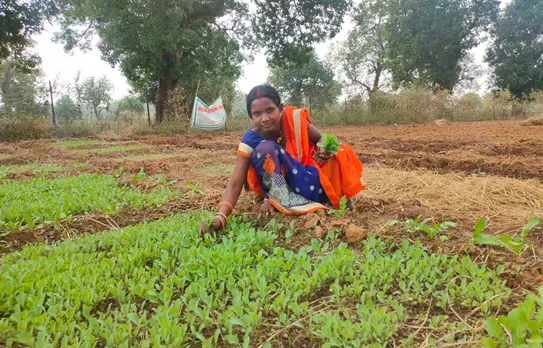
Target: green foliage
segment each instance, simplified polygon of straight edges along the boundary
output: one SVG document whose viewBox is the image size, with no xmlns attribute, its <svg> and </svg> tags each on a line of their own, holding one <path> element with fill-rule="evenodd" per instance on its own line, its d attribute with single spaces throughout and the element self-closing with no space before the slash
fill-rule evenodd
<svg viewBox="0 0 543 348">
<path fill-rule="evenodd" d="M 493 43 L 489 46 L 486 59 L 494 69 L 493 74 L 496 85 L 501 89 L 509 89 L 518 99 L 530 94 L 532 90 L 543 89 L 543 44 L 543 0 L 514 0 L 508 4 L 492 31 Z"/>
<path fill-rule="evenodd" d="M 51 172 L 58 172 L 63 168 L 57 164 L 48 164 L 32 163 L 24 165 L 20 165 L 0 166 L 0 181 L 4 179 L 10 175 L 23 172 L 29 172 L 33 175 L 42 175 Z"/>
<path fill-rule="evenodd" d="M 46 20 L 51 19 L 56 13 L 57 9 L 53 1 L 47 0 L 32 0 L 28 1 L 18 0 L 3 0 L 0 4 L 0 63 L 9 56 L 13 56 L 17 58 L 24 57 L 24 50 L 32 44 L 31 36 L 40 33 Z M 32 68 L 36 61 L 34 60 L 25 61 L 27 67 Z"/>
<path fill-rule="evenodd" d="M 458 226 L 458 224 L 450 221 L 446 221 L 439 223 L 428 224 L 434 219 L 432 218 L 428 218 L 421 221 L 422 216 L 420 215 L 414 219 L 410 219 L 403 221 L 393 220 L 389 222 L 389 226 L 394 226 L 398 224 L 402 225 L 410 232 L 422 232 L 426 233 L 429 238 L 433 239 L 437 237 L 437 235 L 445 231 L 450 228 L 454 228 Z"/>
<path fill-rule="evenodd" d="M 7 59 L 0 64 L 0 116 L 5 116 L 11 118 L 18 116 L 34 116 L 47 114 L 48 110 L 43 108 L 43 98 L 46 92 L 41 82 L 43 74 L 42 70 L 38 67 L 28 71 L 23 71 L 17 66 L 17 62 L 13 59 Z"/>
<path fill-rule="evenodd" d="M 161 122 L 172 93 L 178 85 L 191 91 L 195 90 L 199 77 L 207 84 L 210 80 L 233 84 L 240 73 L 241 56 L 237 42 L 228 33 L 243 34 L 243 21 L 238 20 L 247 13 L 247 5 L 240 1 L 204 2 L 193 0 L 178 2 L 156 2 L 151 5 L 139 2 L 133 2 L 120 6 L 111 6 L 110 0 L 58 0 L 63 10 L 61 25 L 61 31 L 56 37 L 64 43 L 67 51 L 76 47 L 89 48 L 92 34 L 97 33 L 101 39 L 99 47 L 105 60 L 112 64 L 120 64 L 121 70 L 138 92 L 156 102 L 157 122 Z"/>
<path fill-rule="evenodd" d="M 55 115 L 61 120 L 66 122 L 70 122 L 74 120 L 78 117 L 78 113 L 79 113 L 77 105 L 68 95 L 64 95 L 59 98 L 55 104 Z"/>
<path fill-rule="evenodd" d="M 190 194 L 193 199 L 197 194 L 198 194 L 205 197 L 206 195 L 204 191 L 202 189 L 202 184 L 200 183 L 187 183 L 186 185 L 190 190 Z"/>
<path fill-rule="evenodd" d="M 85 80 L 82 84 L 82 100 L 94 113 L 97 120 L 101 120 L 103 116 L 102 113 L 104 110 L 109 111 L 109 107 L 112 99 L 111 94 L 113 90 L 113 84 L 104 76 L 96 80 L 92 77 Z"/>
<path fill-rule="evenodd" d="M 8 346 L 15 344 L 34 346 L 222 346 L 226 343 L 257 347 L 281 327 L 301 328 L 311 345 L 367 346 L 392 344 L 404 324 L 419 325 L 420 309 L 413 312 L 408 308 L 426 308 L 431 303 L 445 309 L 449 302 L 458 310 L 471 311 L 478 308 L 485 314 L 499 307 L 510 292 L 495 274 L 467 258 L 428 254 L 419 244 L 385 242 L 372 237 L 363 242 L 362 250 L 350 250 L 345 243 L 331 250 L 329 242 L 316 240 L 296 252 L 277 246 L 278 231 L 283 226 L 270 222 L 265 230 L 256 230 L 251 220 L 230 216 L 230 221 L 219 242 L 208 236 L 202 241 L 198 227 L 200 221 L 211 218 L 211 213 L 176 216 L 165 220 L 66 241 L 57 245 L 40 245 L 29 247 L 20 252 L 4 256 L 0 272 L 0 340 Z"/>
<path fill-rule="evenodd" d="M 486 332 L 491 336 L 481 339 L 482 346 L 486 348 L 493 348 L 501 346 L 536 348 L 543 346 L 543 287 L 539 287 L 539 296 L 532 293 L 527 296 L 525 300 L 514 309 L 506 316 L 501 316 L 497 318 L 490 318 L 486 320 Z"/>
<path fill-rule="evenodd" d="M 337 154 L 338 149 L 339 150 L 341 143 L 340 143 L 335 135 L 327 133 L 321 133 L 322 141 L 317 143 L 317 146 L 321 148 L 326 152 L 333 154 Z"/>
<path fill-rule="evenodd" d="M 9 141 L 9 142 L 22 140 L 33 139 L 50 138 L 52 135 L 52 127 L 50 122 L 42 117 L 22 116 L 16 116 L 18 117 L 6 118 L 0 117 L 0 141 Z"/>
<path fill-rule="evenodd" d="M 145 110 L 144 105 L 141 100 L 137 96 L 133 95 L 126 96 L 117 103 L 114 108 L 115 118 L 117 120 L 121 120 L 125 122 L 133 123 L 134 120 L 142 116 Z"/>
<path fill-rule="evenodd" d="M 365 91 L 369 95 L 380 89 L 386 72 L 386 50 L 387 44 L 385 38 L 385 19 L 386 13 L 383 5 L 386 3 L 378 0 L 362 1 L 357 7 L 354 18 L 355 27 L 349 31 L 347 39 L 334 50 L 332 50 L 332 60 L 339 68 L 340 74 L 344 82 L 344 86 L 351 90 L 354 88 L 356 92 Z"/>
<path fill-rule="evenodd" d="M 294 62 L 298 65 L 306 64 L 311 58 L 312 52 L 311 46 L 328 38 L 333 38 L 340 30 L 345 16 L 351 5 L 352 1 L 348 0 L 289 0 L 269 1 L 255 0 L 256 12 L 251 18 L 254 40 L 257 44 L 266 48 L 269 55 L 269 61 L 273 67 L 281 66 Z"/>
<path fill-rule="evenodd" d="M 72 215 L 77 214 L 90 213 L 100 211 L 106 214 L 114 214 L 124 207 L 130 206 L 139 209 L 153 205 L 159 205 L 178 195 L 178 192 L 164 187 L 148 193 L 144 193 L 129 187 L 121 187 L 113 176 L 105 175 L 86 175 L 49 179 L 42 177 L 22 182 L 8 181 L 0 184 L 0 199 L 3 203 L 0 207 L 0 226 L 7 227 L 11 230 L 16 230 L 22 226 L 26 226 L 32 228 L 38 224 L 53 223 L 66 219 L 70 219 Z"/>
<path fill-rule="evenodd" d="M 326 105 L 335 103 L 340 91 L 338 84 L 334 80 L 334 75 L 333 71 L 329 65 L 319 60 L 313 50 L 307 63 L 301 63 L 293 62 L 280 67 L 276 67 L 271 69 L 268 79 L 270 84 L 276 88 L 289 105 L 301 107 L 304 106 L 308 107 L 311 103 L 312 110 L 317 109 L 322 111 Z"/>
<path fill-rule="evenodd" d="M 348 205 L 347 207 L 348 200 L 345 195 L 340 198 L 340 205 L 339 209 L 333 209 L 328 211 L 329 216 L 330 215 L 333 215 L 337 217 L 344 217 L 347 212 Z"/>
<path fill-rule="evenodd" d="M 486 227 L 486 223 L 485 219 L 479 220 L 476 224 L 472 238 L 474 243 L 480 245 L 489 245 L 502 247 L 509 250 L 517 255 L 521 255 L 529 247 L 526 243 L 526 239 L 530 231 L 539 224 L 540 218 L 534 215 L 523 228 L 520 237 L 514 237 L 507 235 L 496 237 L 497 236 L 487 235 L 482 233 Z"/>
<path fill-rule="evenodd" d="M 436 0 L 401 0 L 386 2 L 386 33 L 388 66 L 391 70 L 394 82 L 397 86 L 415 83 L 438 89 L 442 88 L 451 91 L 459 79 L 461 69 L 459 64 L 470 49 L 478 45 L 482 38 L 480 34 L 485 31 L 497 16 L 499 8 L 499 2 L 495 0 L 469 1 L 455 0 L 444 2 Z"/>
</svg>

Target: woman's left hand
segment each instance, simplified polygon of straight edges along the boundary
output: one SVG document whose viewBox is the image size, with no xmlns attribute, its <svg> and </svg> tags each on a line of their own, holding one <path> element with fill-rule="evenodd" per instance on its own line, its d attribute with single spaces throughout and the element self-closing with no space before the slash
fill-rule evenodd
<svg viewBox="0 0 543 348">
<path fill-rule="evenodd" d="M 330 160 L 333 155 L 331 153 L 327 152 L 320 147 L 318 147 L 318 149 L 316 153 L 315 154 L 315 160 L 319 162 L 326 163 Z"/>
</svg>

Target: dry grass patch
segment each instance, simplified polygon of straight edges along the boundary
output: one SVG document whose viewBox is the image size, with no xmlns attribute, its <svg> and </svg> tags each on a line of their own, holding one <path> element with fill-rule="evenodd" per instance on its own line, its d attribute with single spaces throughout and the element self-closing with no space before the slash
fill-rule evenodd
<svg viewBox="0 0 543 348">
<path fill-rule="evenodd" d="M 539 115 L 528 119 L 522 122 L 521 121 L 521 125 L 526 126 L 543 126 L 543 115 Z"/>
<path fill-rule="evenodd" d="M 370 165 L 365 167 L 365 176 L 369 187 L 357 198 L 362 202 L 382 201 L 386 203 L 399 206 L 399 210 L 412 211 L 414 207 L 425 212 L 425 216 L 434 217 L 441 216 L 449 218 L 458 218 L 466 221 L 473 222 L 483 217 L 490 221 L 489 226 L 495 233 L 510 232 L 509 229 L 515 230 L 526 223 L 530 217 L 534 215 L 543 216 L 543 184 L 534 179 L 528 180 L 520 180 L 508 178 L 491 176 L 468 176 L 460 174 L 439 174 L 433 171 L 423 170 L 405 171 L 377 165 Z"/>
</svg>

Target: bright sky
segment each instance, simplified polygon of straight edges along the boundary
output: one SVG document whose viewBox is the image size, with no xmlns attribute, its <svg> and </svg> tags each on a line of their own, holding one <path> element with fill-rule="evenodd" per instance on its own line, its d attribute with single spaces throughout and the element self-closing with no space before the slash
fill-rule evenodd
<svg viewBox="0 0 543 348">
<path fill-rule="evenodd" d="M 47 79 L 53 80 L 58 76 L 60 81 L 64 83 L 71 83 L 79 70 L 82 78 L 94 76 L 94 77 L 107 76 L 114 86 L 114 98 L 118 99 L 129 93 L 130 87 L 118 68 L 112 67 L 100 58 L 100 53 L 97 48 L 85 53 L 77 50 L 70 54 L 65 53 L 61 44 L 52 43 L 53 34 L 59 28 L 48 25 L 40 35 L 35 37 L 36 43 L 35 51 L 42 57 L 42 67 Z M 263 51 L 255 55 L 254 61 L 250 64 L 244 64 L 242 76 L 238 81 L 238 88 L 246 94 L 254 86 L 266 81 L 268 74 L 268 69 Z M 346 23 L 341 31 L 333 40 L 329 40 L 316 46 L 316 52 L 321 58 L 325 58 L 332 42 L 341 41 L 345 39 L 352 24 Z M 483 64 L 484 47 L 477 47 L 473 51 L 477 63 Z M 511 0 L 501 0 L 502 6 Z M 479 78 L 481 82 L 487 77 L 483 76 Z"/>
</svg>

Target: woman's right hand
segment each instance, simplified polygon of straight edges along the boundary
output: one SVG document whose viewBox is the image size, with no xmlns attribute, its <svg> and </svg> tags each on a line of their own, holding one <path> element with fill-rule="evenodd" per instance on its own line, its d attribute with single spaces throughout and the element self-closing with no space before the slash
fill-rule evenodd
<svg viewBox="0 0 543 348">
<path fill-rule="evenodd" d="M 222 221 L 216 215 L 212 220 L 211 224 L 209 221 L 205 221 L 201 222 L 200 227 L 200 231 L 202 235 L 209 234 L 220 230 L 223 228 L 222 223 Z"/>
<path fill-rule="evenodd" d="M 265 216 L 268 216 L 277 212 L 274 206 L 267 200 L 265 200 L 261 206 L 258 212 Z"/>
</svg>

